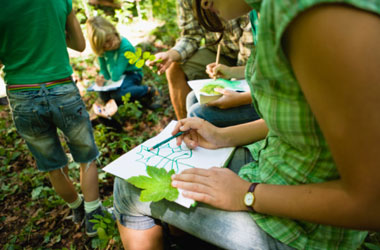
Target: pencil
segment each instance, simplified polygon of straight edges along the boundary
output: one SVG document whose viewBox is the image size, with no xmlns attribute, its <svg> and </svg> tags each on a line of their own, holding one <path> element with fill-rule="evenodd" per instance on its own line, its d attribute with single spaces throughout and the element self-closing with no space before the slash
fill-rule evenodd
<svg viewBox="0 0 380 250">
<path fill-rule="evenodd" d="M 181 135 L 187 131 L 181 131 L 176 134 L 158 143 L 149 149 L 149 151 L 150 151 L 157 148 L 173 139 Z"/>
<path fill-rule="evenodd" d="M 216 60 L 216 65 L 220 64 L 219 63 L 220 55 L 221 46 L 221 43 L 219 42 L 217 49 Z M 216 77 L 216 75 L 214 78 L 215 81 Z"/>
</svg>

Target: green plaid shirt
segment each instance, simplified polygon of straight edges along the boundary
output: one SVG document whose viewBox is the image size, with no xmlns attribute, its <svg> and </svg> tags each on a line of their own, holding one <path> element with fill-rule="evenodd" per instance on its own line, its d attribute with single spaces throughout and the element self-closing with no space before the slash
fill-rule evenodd
<svg viewBox="0 0 380 250">
<path fill-rule="evenodd" d="M 259 34 L 255 58 L 251 57 L 246 67 L 246 78 L 250 83 L 254 106 L 269 128 L 268 136 L 264 140 L 247 146 L 257 162 L 250 163 L 243 167 L 239 173 L 241 177 L 252 182 L 285 185 L 292 185 L 323 182 L 339 178 L 339 173 L 325 139 L 292 71 L 288 62 L 281 48 L 281 37 L 289 23 L 301 12 L 311 7 L 321 3 L 343 2 L 365 10 L 380 13 L 380 0 L 263 0 L 260 7 L 260 0 L 246 0 L 248 4 L 260 10 Z M 261 228 L 273 237 L 290 246 L 299 249 L 357 249 L 365 239 L 367 232 L 351 230 L 272 216 L 257 213 L 253 213 L 252 217 Z"/>
<path fill-rule="evenodd" d="M 181 31 L 181 35 L 173 49 L 179 52 L 183 61 L 192 56 L 200 47 L 202 38 L 205 38 L 206 45 L 208 44 L 212 44 L 217 41 L 220 36 L 220 33 L 209 32 L 199 25 L 198 21 L 194 16 L 192 9 L 192 0 L 178 0 L 177 4 L 178 24 Z M 237 60 L 237 65 L 245 65 L 247 61 L 253 46 L 253 38 L 248 15 L 232 20 L 226 23 L 226 29 L 221 44 L 221 54 Z M 217 51 L 217 45 L 207 47 L 213 51 Z"/>
</svg>

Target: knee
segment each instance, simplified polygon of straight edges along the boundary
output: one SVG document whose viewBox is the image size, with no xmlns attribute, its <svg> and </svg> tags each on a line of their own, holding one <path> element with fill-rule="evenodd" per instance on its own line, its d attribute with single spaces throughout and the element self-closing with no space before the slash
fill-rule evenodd
<svg viewBox="0 0 380 250">
<path fill-rule="evenodd" d="M 182 68 L 180 63 L 176 62 L 173 62 L 170 66 L 166 71 L 166 77 L 170 85 L 173 81 L 170 80 L 175 80 L 175 78 L 177 78 L 180 73 L 184 74 L 184 72 Z"/>
<path fill-rule="evenodd" d="M 85 163 L 80 163 L 80 171 L 86 173 L 89 169 L 93 168 L 97 168 L 96 167 L 95 161 L 91 161 L 93 162 Z"/>
<path fill-rule="evenodd" d="M 54 178 L 52 179 L 59 178 L 63 178 L 61 177 L 67 176 L 67 171 L 68 173 L 67 167 L 63 167 L 65 168 L 61 168 L 53 170 L 48 172 L 50 178 Z"/>
<path fill-rule="evenodd" d="M 205 119 L 205 114 L 204 114 L 202 106 L 198 103 L 197 103 L 193 104 L 193 105 L 189 107 L 188 112 L 188 117 L 198 117 L 204 119 Z"/>
</svg>

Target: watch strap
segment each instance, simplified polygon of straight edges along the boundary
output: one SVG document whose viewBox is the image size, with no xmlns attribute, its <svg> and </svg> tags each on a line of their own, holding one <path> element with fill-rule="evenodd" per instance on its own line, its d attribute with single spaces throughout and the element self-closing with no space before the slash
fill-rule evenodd
<svg viewBox="0 0 380 250">
<path fill-rule="evenodd" d="M 256 187 L 259 183 L 252 183 L 249 188 L 248 191 L 249 192 L 253 194 L 254 191 Z M 251 211 L 255 212 L 255 210 L 253 208 L 254 202 L 251 206 L 247 206 L 247 208 Z"/>
<path fill-rule="evenodd" d="M 256 187 L 259 183 L 252 183 L 249 188 L 248 191 L 249 192 L 253 193 Z"/>
</svg>

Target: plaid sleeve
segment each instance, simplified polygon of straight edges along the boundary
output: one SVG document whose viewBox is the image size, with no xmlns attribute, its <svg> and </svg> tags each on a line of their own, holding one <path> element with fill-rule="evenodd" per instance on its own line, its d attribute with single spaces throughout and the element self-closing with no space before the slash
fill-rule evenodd
<svg viewBox="0 0 380 250">
<path fill-rule="evenodd" d="M 172 48 L 177 51 L 178 51 L 181 56 L 181 59 L 184 60 L 188 58 L 192 55 L 198 50 L 201 39 L 204 37 L 203 29 L 201 28 L 193 14 L 191 6 L 191 0 L 179 0 L 177 3 L 178 25 L 181 31 L 181 37 L 177 41 L 176 45 Z"/>
<path fill-rule="evenodd" d="M 242 34 L 239 40 L 239 52 L 237 60 L 237 65 L 241 66 L 246 64 L 251 52 L 254 48 L 254 42 L 250 21 L 248 15 L 244 15 L 246 16 L 241 17 L 238 22 L 242 31 Z"/>
</svg>

